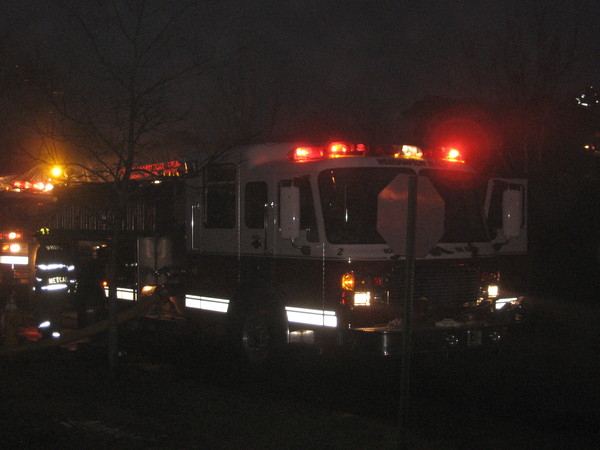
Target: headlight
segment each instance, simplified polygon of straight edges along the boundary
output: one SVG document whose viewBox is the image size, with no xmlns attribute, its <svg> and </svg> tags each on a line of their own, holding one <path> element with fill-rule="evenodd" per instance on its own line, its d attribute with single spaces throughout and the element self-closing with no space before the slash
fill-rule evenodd
<svg viewBox="0 0 600 450">
<path fill-rule="evenodd" d="M 354 306 L 368 306 L 370 305 L 371 297 L 371 293 L 367 291 L 368 292 L 355 292 L 354 295 Z"/>
<path fill-rule="evenodd" d="M 488 285 L 487 293 L 489 298 L 495 298 L 499 296 L 499 286 L 497 285 Z"/>
</svg>

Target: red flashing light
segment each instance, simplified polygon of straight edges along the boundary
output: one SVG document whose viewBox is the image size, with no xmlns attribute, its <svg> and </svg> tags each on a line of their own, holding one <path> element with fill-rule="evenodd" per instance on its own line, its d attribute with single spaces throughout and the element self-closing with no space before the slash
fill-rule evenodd
<svg viewBox="0 0 600 450">
<path fill-rule="evenodd" d="M 366 153 L 366 146 L 363 144 L 355 144 L 340 142 L 334 142 L 329 145 L 328 150 L 328 156 L 331 157 L 356 156 L 364 156 Z"/>
<path fill-rule="evenodd" d="M 289 156 L 289 159 L 296 161 L 305 161 L 310 160 L 319 159 L 323 158 L 323 149 L 319 147 L 306 147 L 298 147 L 293 150 L 292 151 Z"/>
<path fill-rule="evenodd" d="M 442 149 L 443 159 L 447 161 L 460 162 L 464 162 L 464 161 L 460 152 L 458 149 L 451 147 L 443 147 Z"/>
<path fill-rule="evenodd" d="M 31 187 L 31 183 L 27 181 L 13 181 L 12 184 L 13 188 L 18 189 L 30 189 Z"/>
<path fill-rule="evenodd" d="M 19 240 L 23 238 L 23 236 L 21 232 L 9 231 L 11 232 L 8 232 L 0 233 L 0 239 L 7 240 Z"/>
<path fill-rule="evenodd" d="M 19 181 L 13 181 L 11 184 L 13 189 L 19 191 L 28 191 L 41 193 L 43 192 L 47 192 L 53 189 L 54 186 L 50 183 L 39 182 Z"/>
<path fill-rule="evenodd" d="M 328 153 L 330 157 L 346 156 L 350 151 L 348 144 L 343 143 L 339 142 L 334 142 L 329 145 L 329 149 Z"/>
<path fill-rule="evenodd" d="M 355 145 L 350 143 L 338 142 L 333 142 L 327 146 L 303 146 L 293 149 L 288 156 L 288 159 L 295 161 L 304 161 L 328 158 L 333 158 L 349 156 L 364 156 L 367 150 L 365 144 L 359 144 Z"/>
</svg>

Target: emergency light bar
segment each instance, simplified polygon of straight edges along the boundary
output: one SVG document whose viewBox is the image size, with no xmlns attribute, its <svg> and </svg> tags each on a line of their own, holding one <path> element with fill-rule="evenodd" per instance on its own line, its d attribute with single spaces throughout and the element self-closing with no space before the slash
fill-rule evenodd
<svg viewBox="0 0 600 450">
<path fill-rule="evenodd" d="M 363 144 L 355 144 L 344 142 L 333 142 L 327 145 L 307 146 L 300 146 L 293 149 L 288 153 L 288 159 L 292 161 L 300 162 L 323 159 L 344 157 L 351 156 L 364 156 L 368 154 L 388 156 L 392 156 L 395 158 L 403 158 L 420 159 L 424 158 L 424 152 L 420 147 L 412 145 L 393 145 L 377 146 L 369 148 Z M 459 150 L 453 147 L 438 147 L 428 153 L 435 158 L 455 162 L 464 162 L 461 154 Z"/>
<path fill-rule="evenodd" d="M 12 189 L 19 191 L 27 191 L 38 192 L 42 193 L 43 192 L 47 192 L 53 189 L 55 187 L 50 183 L 39 182 L 19 181 L 13 181 L 11 184 Z"/>
<path fill-rule="evenodd" d="M 22 239 L 23 236 L 21 232 L 17 231 L 10 231 L 8 232 L 0 233 L 0 240 L 15 240 Z"/>
<path fill-rule="evenodd" d="M 288 159 L 294 161 L 304 161 L 328 158 L 333 158 L 351 156 L 364 156 L 367 150 L 365 144 L 354 144 L 343 142 L 333 142 L 326 146 L 301 146 L 291 150 L 288 155 Z"/>
</svg>

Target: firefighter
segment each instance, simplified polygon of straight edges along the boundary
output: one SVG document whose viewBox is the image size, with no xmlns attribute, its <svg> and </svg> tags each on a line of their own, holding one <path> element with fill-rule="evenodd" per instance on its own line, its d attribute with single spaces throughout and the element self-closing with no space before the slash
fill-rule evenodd
<svg viewBox="0 0 600 450">
<path fill-rule="evenodd" d="M 40 333 L 44 336 L 60 337 L 61 318 L 64 311 L 71 306 L 73 301 L 72 297 L 76 287 L 75 266 L 69 254 L 60 244 L 42 243 L 38 249 L 36 256 L 33 289 L 34 293 L 33 298 L 36 322 Z"/>
</svg>

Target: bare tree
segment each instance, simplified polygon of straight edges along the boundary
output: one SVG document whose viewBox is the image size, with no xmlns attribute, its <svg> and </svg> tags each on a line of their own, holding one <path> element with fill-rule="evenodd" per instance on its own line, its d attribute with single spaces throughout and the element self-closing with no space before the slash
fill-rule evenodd
<svg viewBox="0 0 600 450">
<path fill-rule="evenodd" d="M 79 4 L 63 4 L 69 16 L 73 43 L 72 64 L 65 64 L 50 83 L 56 94 L 49 97 L 54 109 L 65 121 L 66 126 L 53 132 L 69 140 L 77 150 L 77 159 L 63 160 L 65 164 L 78 167 L 109 183 L 115 198 L 109 261 L 109 362 L 112 369 L 116 368 L 118 355 L 116 313 L 116 280 L 117 254 L 128 200 L 131 195 L 130 179 L 135 167 L 147 161 L 147 156 L 154 143 L 178 127 L 189 112 L 188 93 L 185 88 L 199 72 L 206 69 L 213 59 L 209 55 L 200 53 L 196 45 L 192 23 L 200 14 L 198 2 L 188 1 L 128 0 L 97 1 L 83 10 Z"/>
<path fill-rule="evenodd" d="M 517 2 L 507 7 L 498 38 L 489 45 L 483 45 L 480 36 L 468 36 L 463 43 L 463 50 L 468 75 L 465 82 L 460 86 L 463 93 L 468 92 L 475 95 L 477 102 L 492 105 L 507 138 L 502 155 L 504 163 L 511 172 L 526 174 L 541 164 L 545 145 L 552 130 L 560 107 L 559 101 L 563 84 L 575 66 L 577 54 L 577 27 L 575 23 L 567 23 L 571 6 L 568 2 L 562 2 L 551 10 L 546 6 L 537 6 L 527 10 Z"/>
</svg>

